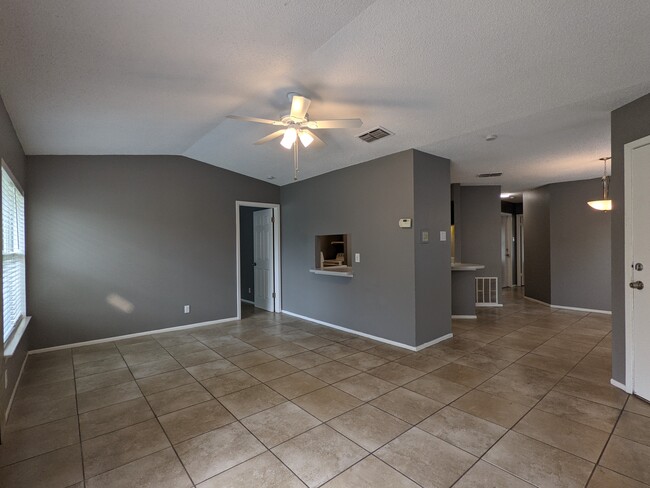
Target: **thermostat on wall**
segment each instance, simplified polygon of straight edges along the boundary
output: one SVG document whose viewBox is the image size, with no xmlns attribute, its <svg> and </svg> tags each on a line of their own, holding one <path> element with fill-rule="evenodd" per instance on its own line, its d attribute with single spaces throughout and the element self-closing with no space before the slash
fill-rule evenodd
<svg viewBox="0 0 650 488">
<path fill-rule="evenodd" d="M 402 228 L 411 228 L 412 226 L 412 219 L 410 218 L 403 218 L 399 220 L 399 227 Z"/>
</svg>

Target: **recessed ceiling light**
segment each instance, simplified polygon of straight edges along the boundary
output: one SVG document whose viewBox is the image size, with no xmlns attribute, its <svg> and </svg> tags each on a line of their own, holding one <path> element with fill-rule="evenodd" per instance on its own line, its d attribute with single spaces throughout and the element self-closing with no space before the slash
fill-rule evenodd
<svg viewBox="0 0 650 488">
<path fill-rule="evenodd" d="M 273 176 L 267 176 L 267 180 L 272 180 L 276 178 Z"/>
<path fill-rule="evenodd" d="M 486 141 L 493 141 L 499 137 L 495 134 L 489 134 L 491 135 L 487 135 L 485 138 Z"/>
</svg>

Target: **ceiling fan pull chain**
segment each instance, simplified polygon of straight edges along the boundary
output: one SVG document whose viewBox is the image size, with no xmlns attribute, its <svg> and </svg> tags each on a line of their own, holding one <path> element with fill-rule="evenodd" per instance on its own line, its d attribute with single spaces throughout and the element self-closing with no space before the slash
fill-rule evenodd
<svg viewBox="0 0 650 488">
<path fill-rule="evenodd" d="M 294 180 L 295 182 L 298 178 L 299 167 L 298 162 L 298 145 L 296 140 L 293 147 L 294 149 Z"/>
</svg>

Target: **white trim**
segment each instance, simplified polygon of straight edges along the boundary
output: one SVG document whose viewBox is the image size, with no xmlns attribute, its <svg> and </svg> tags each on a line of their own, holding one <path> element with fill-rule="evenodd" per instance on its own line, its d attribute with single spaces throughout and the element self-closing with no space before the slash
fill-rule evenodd
<svg viewBox="0 0 650 488">
<path fill-rule="evenodd" d="M 477 315 L 452 315 L 451 318 L 454 319 L 476 319 L 478 318 Z"/>
<path fill-rule="evenodd" d="M 132 338 L 150 335 L 183 330 L 190 329 L 212 325 L 239 320 L 237 317 L 229 317 L 231 318 L 218 319 L 216 320 L 165 328 L 130 334 L 99 339 L 68 344 L 33 350 L 30 350 L 28 354 L 37 354 L 65 349 L 98 344 L 122 340 Z"/>
<path fill-rule="evenodd" d="M 253 301 L 245 299 L 242 298 L 240 301 L 248 304 L 255 305 L 255 303 Z"/>
<path fill-rule="evenodd" d="M 475 306 L 481 308 L 496 308 L 503 307 L 503 304 L 497 303 L 475 303 Z"/>
<path fill-rule="evenodd" d="M 551 304 L 550 307 L 552 308 L 565 310 L 585 312 L 592 313 L 596 313 L 600 314 L 611 315 L 612 313 L 611 311 L 595 309 L 592 309 L 576 307 L 565 306 L 555 305 Z"/>
<path fill-rule="evenodd" d="M 610 383 L 614 386 L 624 391 L 629 394 L 633 393 L 632 389 L 627 387 L 627 385 L 625 385 L 613 379 L 610 379 Z"/>
<path fill-rule="evenodd" d="M 551 306 L 549 303 L 536 299 L 526 296 L 524 296 L 524 299 L 540 304 L 547 306 Z"/>
<path fill-rule="evenodd" d="M 629 388 L 630 392 L 634 392 L 634 341 L 633 306 L 633 290 L 627 286 L 632 277 L 633 251 L 633 232 L 632 228 L 633 220 L 633 206 L 632 183 L 633 179 L 632 168 L 632 151 L 640 147 L 650 144 L 650 135 L 624 145 L 624 200 L 623 204 L 624 212 L 624 240 L 625 260 L 624 264 L 625 270 L 625 282 L 621 284 L 625 290 L 625 385 Z"/>
<path fill-rule="evenodd" d="M 450 339 L 453 337 L 453 333 L 450 333 L 433 340 L 415 347 L 415 351 L 417 352 L 446 340 Z"/>
<path fill-rule="evenodd" d="M 274 257 L 274 285 L 275 293 L 274 308 L 277 313 L 281 310 L 281 244 L 280 234 L 281 228 L 280 204 L 274 204 L 236 200 L 236 255 L 237 299 L 236 303 L 237 311 L 237 319 L 241 319 L 241 274 L 240 235 L 240 207 L 247 207 L 270 208 L 274 210 L 273 214 L 274 218 L 273 233 Z"/>
<path fill-rule="evenodd" d="M 365 333 L 337 325 L 295 313 L 286 310 L 282 310 L 282 313 L 304 320 L 308 321 L 331 328 L 339 330 L 366 338 L 416 352 L 435 344 L 453 337 L 452 333 L 443 336 L 426 343 L 419 346 L 412 346 L 401 343 L 370 334 Z"/>
<path fill-rule="evenodd" d="M 28 324 L 31 320 L 31 316 L 27 316 L 22 318 L 17 328 L 13 332 L 7 343 L 4 344 L 4 349 L 3 354 L 5 358 L 12 357 L 23 336 Z"/>
<path fill-rule="evenodd" d="M 23 361 L 21 367 L 19 374 L 14 385 L 13 390 L 8 403 L 6 409 L 4 413 L 4 418 L 5 424 L 8 419 L 9 413 L 19 384 L 29 355 L 29 351 L 25 356 Z"/>
</svg>

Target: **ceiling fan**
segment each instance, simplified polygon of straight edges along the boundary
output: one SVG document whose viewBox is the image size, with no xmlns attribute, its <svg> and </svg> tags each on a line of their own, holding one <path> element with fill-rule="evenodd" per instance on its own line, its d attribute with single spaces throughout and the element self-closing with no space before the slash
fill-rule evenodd
<svg viewBox="0 0 650 488">
<path fill-rule="evenodd" d="M 311 103 L 310 99 L 293 92 L 287 95 L 291 102 L 291 109 L 289 114 L 283 116 L 278 120 L 232 115 L 226 116 L 232 119 L 284 127 L 258 140 L 254 144 L 259 145 L 283 136 L 280 144 L 287 149 L 293 148 L 294 164 L 294 180 L 297 180 L 299 170 L 298 161 L 298 139 L 305 148 L 315 141 L 324 144 L 322 140 L 315 135 L 311 130 L 343 128 L 359 128 L 362 124 L 361 119 L 344 119 L 310 120 L 307 111 Z"/>
</svg>

